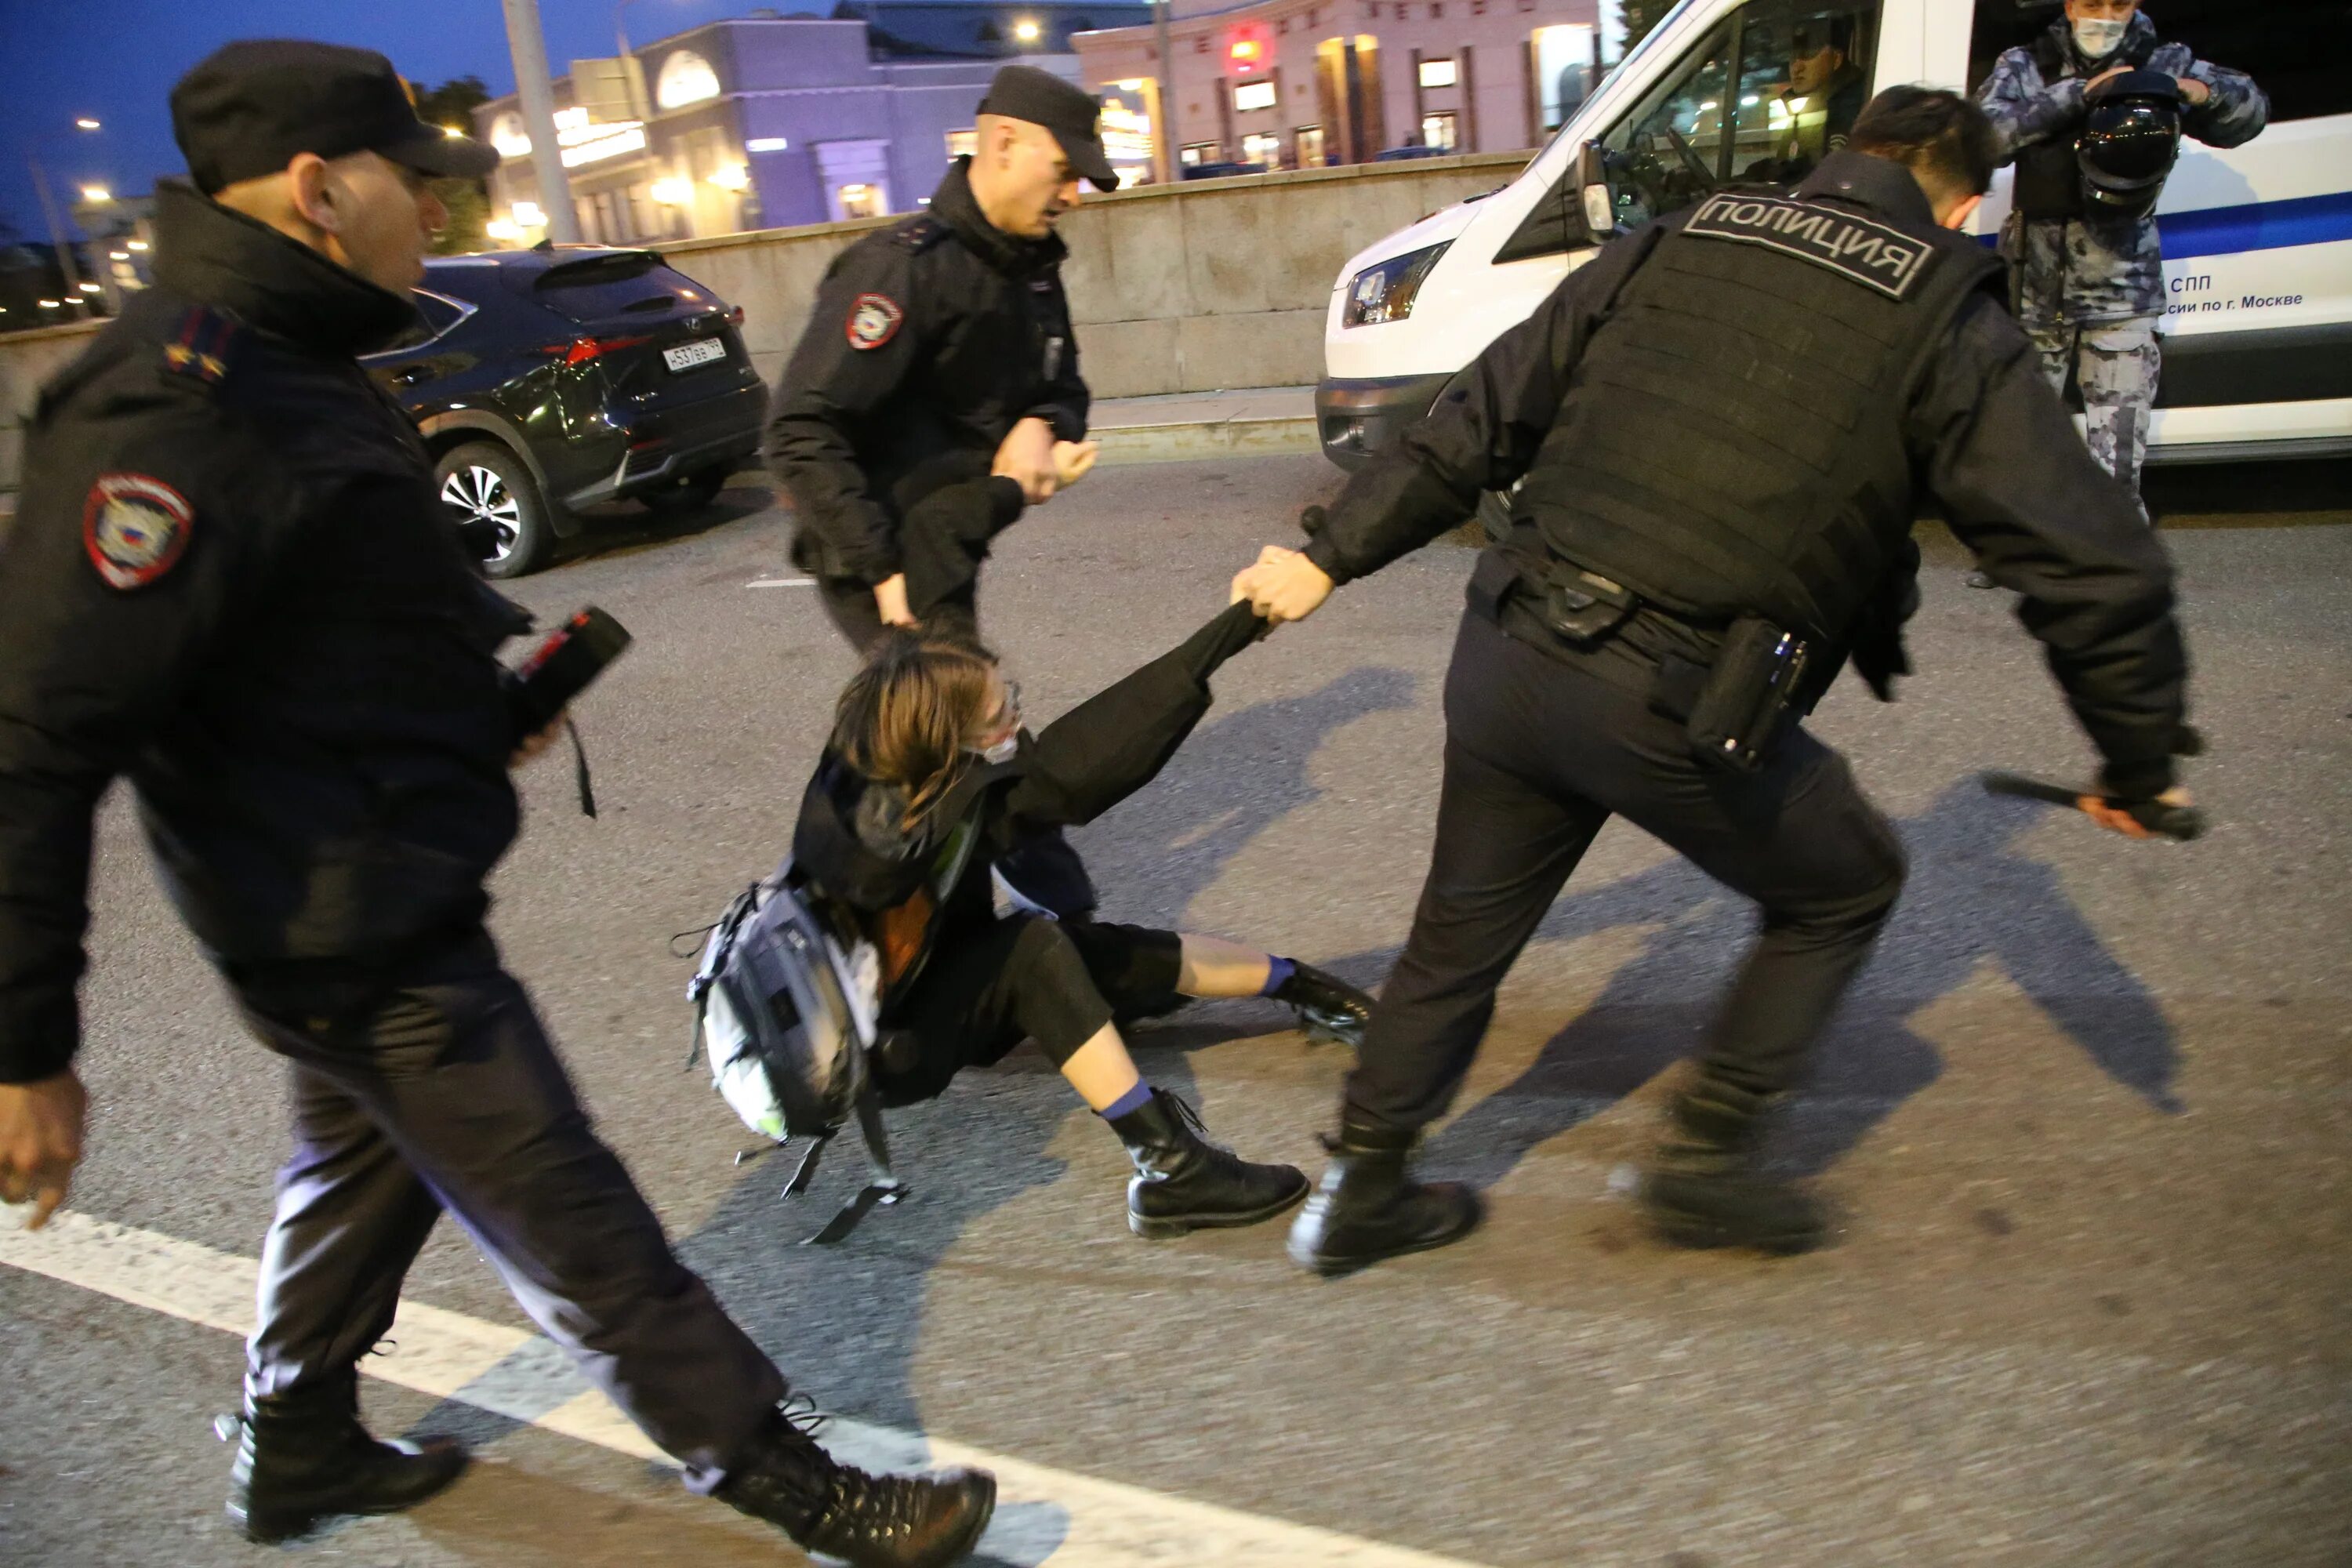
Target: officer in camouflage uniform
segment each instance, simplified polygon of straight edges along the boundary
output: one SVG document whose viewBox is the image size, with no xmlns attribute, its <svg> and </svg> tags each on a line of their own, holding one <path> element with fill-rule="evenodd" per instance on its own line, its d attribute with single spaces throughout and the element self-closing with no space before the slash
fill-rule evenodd
<svg viewBox="0 0 2352 1568">
<path fill-rule="evenodd" d="M 2029 203 L 2030 165 L 2038 155 L 2063 162 L 2053 185 L 2071 190 L 2073 145 L 2083 125 L 2086 88 L 2125 68 L 2152 70 L 2176 78 L 2182 90 L 2184 131 L 2211 146 L 2228 148 L 2251 141 L 2267 123 L 2268 99 L 2247 75 L 2195 58 L 2187 45 L 2159 42 L 2153 20 L 2132 0 L 2067 0 L 2064 13 L 2035 44 L 2003 52 L 1976 97 L 1999 135 L 2003 161 L 2019 164 L 2019 208 L 2003 233 L 2003 252 L 2016 270 L 2017 310 L 2053 384 L 2063 389 L 2070 367 L 2076 372 L 2086 416 L 2086 439 L 2096 460 L 2137 493 L 2160 365 L 2158 327 L 2165 305 L 2158 230 L 2153 213 L 2113 221 L 2082 215 L 2080 205 Z"/>
</svg>

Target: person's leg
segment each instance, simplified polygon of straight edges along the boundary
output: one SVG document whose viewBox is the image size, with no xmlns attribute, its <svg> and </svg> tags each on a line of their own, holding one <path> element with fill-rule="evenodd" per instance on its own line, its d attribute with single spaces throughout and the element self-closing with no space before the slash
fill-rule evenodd
<svg viewBox="0 0 2352 1568">
<path fill-rule="evenodd" d="M 358 1360 L 391 1329 L 403 1279 L 441 1210 L 355 1103 L 328 1079 L 296 1063 L 289 1070 L 295 1150 L 278 1174 L 276 1213 L 261 1258 L 256 1330 L 248 1343 L 246 1398 L 235 1427 L 236 1451 L 227 1510 L 234 1526 L 256 1542 L 275 1542 L 305 1532 L 325 1517 L 404 1510 L 441 1490 L 462 1473 L 468 1456 L 456 1441 L 379 1442 L 360 1423 Z M 255 1015 L 252 1027 L 269 1044 L 276 1031 Z"/>
<path fill-rule="evenodd" d="M 1408 1175 L 1409 1156 L 1422 1129 L 1446 1110 L 1474 1059 L 1492 1015 L 1495 992 L 1609 814 L 1591 802 L 1528 777 L 1489 753 L 1518 763 L 1518 748 L 1546 733 L 1528 712 L 1563 684 L 1582 680 L 1472 612 L 1464 617 L 1446 688 L 1447 733 L 1432 860 L 1406 945 L 1372 1012 L 1357 1066 L 1347 1080 L 1333 1163 L 1289 1238 L 1292 1259 L 1323 1275 L 1341 1274 L 1389 1257 L 1445 1245 L 1474 1229 L 1480 1215 L 1475 1196 L 1457 1185 L 1421 1185 Z"/>
<path fill-rule="evenodd" d="M 1666 1239 L 1690 1246 L 1751 1246 L 1775 1252 L 1801 1251 L 1818 1243 L 1825 1225 L 1811 1198 L 1761 1173 L 1757 1155 L 1768 1111 L 1795 1081 L 1813 1044 L 1869 952 L 1899 893 L 1904 873 L 1903 849 L 1890 824 L 1862 796 L 1843 758 L 1801 730 L 1787 739 L 1763 772 L 1752 777 L 1715 772 L 1698 763 L 1647 808 L 1628 808 L 1627 816 L 1729 888 L 1759 902 L 1762 929 L 1706 1038 L 1695 1081 L 1674 1101 L 1668 1135 L 1643 1194 Z"/>
<path fill-rule="evenodd" d="M 2146 516 L 2145 503 L 2140 500 L 2140 477 L 2161 366 L 2160 347 L 2154 317 L 2095 324 L 2083 329 L 2079 377 L 2084 404 L 2086 440 L 2094 457 L 2129 490 Z"/>
<path fill-rule="evenodd" d="M 885 628 L 871 586 L 855 578 L 818 578 L 816 594 L 823 611 L 856 653 L 864 658 L 882 637 Z"/>
<path fill-rule="evenodd" d="M 993 1507 L 993 1480 L 967 1471 L 934 1478 L 872 1478 L 836 1465 L 780 1406 L 788 1392 L 782 1375 L 671 1251 L 660 1224 L 614 1153 L 597 1138 L 522 988 L 500 969 L 486 940 L 431 982 L 398 990 L 370 1021 L 362 1051 L 316 1048 L 301 1058 L 361 1107 L 503 1276 L 524 1310 L 652 1439 L 687 1466 L 688 1486 L 779 1526 L 803 1546 L 878 1564 L 945 1562 L 977 1540 Z"/>
<path fill-rule="evenodd" d="M 1198 1117 L 1184 1101 L 1143 1081 L 1113 1021 L 1113 1013 L 1079 949 L 1080 939 L 1107 947 L 1103 934 L 1040 917 L 1025 916 L 998 922 L 998 931 L 1012 931 L 998 971 L 965 1010 L 974 1037 L 984 1037 L 1003 1023 L 1035 1041 L 1076 1090 L 1120 1139 L 1137 1169 L 1127 1192 L 1129 1227 L 1145 1237 L 1171 1237 L 1197 1228 L 1254 1224 L 1285 1211 L 1305 1195 L 1307 1181 L 1294 1167 L 1249 1163 L 1205 1140 Z M 1165 944 L 1138 942 L 1129 967 L 1146 973 L 1165 960 Z"/>
</svg>

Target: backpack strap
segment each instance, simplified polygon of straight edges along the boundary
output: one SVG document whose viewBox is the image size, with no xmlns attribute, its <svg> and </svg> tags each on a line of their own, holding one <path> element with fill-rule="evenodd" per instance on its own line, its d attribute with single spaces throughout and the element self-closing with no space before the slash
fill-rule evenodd
<svg viewBox="0 0 2352 1568">
<path fill-rule="evenodd" d="M 878 1095 L 870 1078 L 860 1087 L 855 1104 L 856 1115 L 866 1147 L 872 1179 L 816 1233 L 800 1245 L 835 1245 L 846 1238 L 875 1207 L 897 1205 L 909 1195 L 911 1190 L 894 1173 L 889 1162 L 887 1133 L 881 1116 Z M 806 1160 L 803 1169 L 814 1166 L 817 1152 L 823 1148 L 822 1140 Z M 787 1186 L 788 1195 L 795 1188 Z"/>
</svg>

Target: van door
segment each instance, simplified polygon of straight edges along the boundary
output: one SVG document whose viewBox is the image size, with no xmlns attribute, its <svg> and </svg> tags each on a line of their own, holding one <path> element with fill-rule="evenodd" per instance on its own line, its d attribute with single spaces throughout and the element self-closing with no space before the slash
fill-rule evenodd
<svg viewBox="0 0 2352 1568">
<path fill-rule="evenodd" d="M 1627 227 L 1695 205 L 1717 189 L 1732 184 L 1789 186 L 1801 180 L 1828 152 L 1839 149 L 1869 97 L 1877 65 L 1882 8 L 1881 0 L 1752 0 L 1733 13 L 1660 78 L 1632 109 L 1599 137 L 1618 197 L 1617 223 Z M 1590 241 L 1564 178 L 1495 254 L 1496 263 L 1561 251 Z"/>
</svg>

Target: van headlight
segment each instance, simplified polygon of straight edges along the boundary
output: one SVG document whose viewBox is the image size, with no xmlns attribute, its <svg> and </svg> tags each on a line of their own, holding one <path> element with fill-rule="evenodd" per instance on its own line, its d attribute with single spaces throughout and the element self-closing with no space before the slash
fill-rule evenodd
<svg viewBox="0 0 2352 1568">
<path fill-rule="evenodd" d="M 1343 329 L 1401 321 L 1410 316 L 1420 285 L 1452 242 L 1448 241 L 1383 260 L 1355 274 L 1350 280 L 1342 319 Z"/>
</svg>

